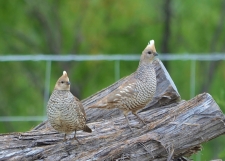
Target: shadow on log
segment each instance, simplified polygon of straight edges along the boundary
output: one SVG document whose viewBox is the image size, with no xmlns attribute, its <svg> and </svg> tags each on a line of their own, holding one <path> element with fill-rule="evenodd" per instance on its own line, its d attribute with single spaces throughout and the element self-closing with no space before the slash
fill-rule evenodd
<svg viewBox="0 0 225 161">
<path fill-rule="evenodd" d="M 140 124 L 134 115 L 129 115 L 130 125 L 140 125 L 140 128 L 133 128 L 133 134 L 130 130 L 127 125 L 124 117 L 119 110 L 86 109 L 89 124 L 88 125 L 93 131 L 91 134 L 80 131 L 77 132 L 77 137 L 84 145 L 79 145 L 76 141 L 72 140 L 63 143 L 63 134 L 60 134 L 53 130 L 47 121 L 39 125 L 32 130 L 24 133 L 0 134 L 0 160 L 82 160 L 145 160 L 154 160 L 158 161 L 165 160 L 175 160 L 183 156 L 189 156 L 201 149 L 201 144 L 216 137 L 225 133 L 225 117 L 216 103 L 209 93 L 205 93 L 201 94 L 188 101 L 179 101 L 180 97 L 172 80 L 160 60 L 154 62 L 157 75 L 157 90 L 153 101 L 148 104 L 139 114 L 142 118 L 145 118 L 147 125 Z M 122 79 L 105 89 L 82 101 L 85 107 L 93 103 L 102 97 L 113 91 L 123 80 Z"/>
</svg>

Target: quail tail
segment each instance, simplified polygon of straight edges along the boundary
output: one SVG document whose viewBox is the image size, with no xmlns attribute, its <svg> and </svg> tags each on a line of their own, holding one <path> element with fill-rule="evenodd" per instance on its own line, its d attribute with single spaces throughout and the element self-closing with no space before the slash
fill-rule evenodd
<svg viewBox="0 0 225 161">
<path fill-rule="evenodd" d="M 98 102 L 88 107 L 89 108 L 107 108 L 108 103 L 106 99 L 102 99 L 104 100 L 101 100 Z"/>
<path fill-rule="evenodd" d="M 93 131 L 86 125 L 83 129 L 84 133 L 85 132 L 91 133 Z"/>
</svg>

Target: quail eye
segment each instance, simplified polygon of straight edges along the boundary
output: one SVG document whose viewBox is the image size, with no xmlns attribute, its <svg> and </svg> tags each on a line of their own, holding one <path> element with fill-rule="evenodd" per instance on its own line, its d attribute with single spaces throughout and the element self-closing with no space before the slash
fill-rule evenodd
<svg viewBox="0 0 225 161">
<path fill-rule="evenodd" d="M 148 51 L 148 54 L 151 54 L 151 51 Z"/>
<path fill-rule="evenodd" d="M 65 81 L 61 81 L 62 85 L 64 82 Z"/>
</svg>

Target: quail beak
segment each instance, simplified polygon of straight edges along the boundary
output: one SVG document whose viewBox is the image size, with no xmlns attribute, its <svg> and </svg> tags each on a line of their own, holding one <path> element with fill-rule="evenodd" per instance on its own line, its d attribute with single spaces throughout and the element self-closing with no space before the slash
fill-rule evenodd
<svg viewBox="0 0 225 161">
<path fill-rule="evenodd" d="M 156 52 L 155 51 L 153 55 L 155 56 L 158 56 L 158 53 Z"/>
<path fill-rule="evenodd" d="M 67 85 L 70 85 L 70 82 L 68 80 Z"/>
</svg>

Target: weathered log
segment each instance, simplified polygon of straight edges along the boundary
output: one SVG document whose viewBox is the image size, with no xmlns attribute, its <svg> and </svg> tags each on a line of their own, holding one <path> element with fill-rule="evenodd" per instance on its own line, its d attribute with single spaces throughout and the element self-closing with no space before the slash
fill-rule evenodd
<svg viewBox="0 0 225 161">
<path fill-rule="evenodd" d="M 129 115 L 130 124 L 141 126 L 138 128 L 133 128 L 133 132 L 128 128 L 124 117 L 119 110 L 114 110 L 86 109 L 89 124 L 88 125 L 93 130 L 92 134 L 79 131 L 77 133 L 77 137 L 84 145 L 79 145 L 76 141 L 70 140 L 63 143 L 63 134 L 60 134 L 52 129 L 47 122 L 42 123 L 32 130 L 24 133 L 0 134 L 0 160 L 124 160 L 163 160 L 170 159 L 174 160 L 182 156 L 189 156 L 200 150 L 200 144 L 225 133 L 225 118 L 217 104 L 209 94 L 203 93 L 188 101 L 181 101 L 178 92 L 169 75 L 160 61 L 157 60 L 154 62 L 157 75 L 157 90 L 153 101 L 142 110 L 139 115 L 146 120 L 147 125 L 143 126 L 134 115 Z M 82 101 L 85 107 L 99 99 L 115 89 L 123 80 L 123 78 L 111 86 Z"/>
<path fill-rule="evenodd" d="M 37 159 L 56 160 L 114 160 L 118 159 L 141 160 L 166 160 L 169 155 L 174 159 L 181 156 L 185 155 L 189 156 L 194 153 L 200 150 L 200 144 L 225 133 L 225 118 L 220 109 L 211 96 L 207 93 L 203 93 L 188 101 L 183 101 L 165 106 L 148 110 L 140 113 L 141 117 L 146 119 L 147 125 L 140 128 L 134 128 L 134 132 L 132 133 L 125 123 L 125 118 L 121 116 L 107 120 L 87 124 L 93 129 L 93 133 L 77 132 L 77 136 L 84 145 L 80 145 L 75 141 L 71 140 L 63 143 L 63 135 L 49 129 L 35 130 L 23 133 L 18 133 L 4 134 L 0 135 L 0 160 L 33 160 Z M 130 123 L 134 125 L 139 125 L 139 123 L 135 116 L 131 115 L 131 119 Z"/>
</svg>

